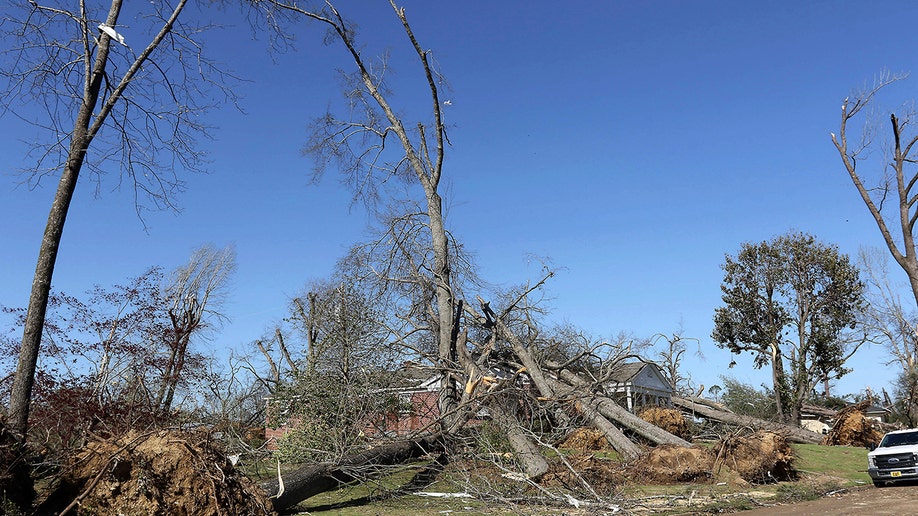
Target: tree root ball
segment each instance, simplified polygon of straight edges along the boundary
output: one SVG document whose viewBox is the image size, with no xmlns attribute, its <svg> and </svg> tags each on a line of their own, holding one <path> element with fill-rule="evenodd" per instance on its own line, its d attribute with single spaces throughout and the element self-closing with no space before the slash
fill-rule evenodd
<svg viewBox="0 0 918 516">
<path fill-rule="evenodd" d="M 796 479 L 796 472 L 793 467 L 794 455 L 792 449 L 783 435 L 774 432 L 758 431 L 751 435 L 745 436 L 731 436 L 724 439 L 715 447 L 716 454 L 715 467 L 726 467 L 736 472 L 746 481 L 755 484 L 759 484 Z"/>
<path fill-rule="evenodd" d="M 797 476 L 793 466 L 794 455 L 785 437 L 771 432 L 757 432 L 746 436 L 736 435 L 727 437 L 710 448 L 698 446 L 686 447 L 664 445 L 653 448 L 633 462 L 629 468 L 629 476 L 642 482 L 665 483 L 692 482 L 703 483 L 726 479 L 732 483 L 743 483 L 760 484 L 792 479 Z"/>
<path fill-rule="evenodd" d="M 669 408 L 652 406 L 644 409 L 639 415 L 641 419 L 685 440 L 691 440 L 691 431 L 690 426 L 681 411 Z"/>
<path fill-rule="evenodd" d="M 865 416 L 865 412 L 870 406 L 869 400 L 844 408 L 836 414 L 835 424 L 823 440 L 823 444 L 835 446 L 853 446 L 862 447 L 878 443 L 882 438 L 884 434 L 880 427 L 878 422 Z"/>
<path fill-rule="evenodd" d="M 220 453 L 202 436 L 164 430 L 141 434 L 133 431 L 117 439 L 92 441 L 74 457 L 57 484 L 39 509 L 40 514 L 58 513 L 70 507 L 68 514 L 116 515 L 120 514 L 143 515 L 261 515 L 274 514 L 271 504 L 259 487 L 234 469 L 224 454 Z"/>
<path fill-rule="evenodd" d="M 585 427 L 581 427 L 574 430 L 559 446 L 560 448 L 571 449 L 582 453 L 586 452 L 611 450 L 609 443 L 605 436 L 601 431 Z"/>
</svg>

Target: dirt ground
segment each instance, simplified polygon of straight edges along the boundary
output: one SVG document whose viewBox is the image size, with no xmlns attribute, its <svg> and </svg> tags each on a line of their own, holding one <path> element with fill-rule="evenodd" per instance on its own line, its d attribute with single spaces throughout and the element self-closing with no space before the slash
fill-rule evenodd
<svg viewBox="0 0 918 516">
<path fill-rule="evenodd" d="M 735 513 L 745 516 L 808 516 L 823 515 L 844 516 L 855 515 L 862 516 L 866 514 L 873 516 L 901 515 L 918 513 L 918 485 L 900 485 L 881 488 L 871 486 L 834 495 L 817 500 L 786 505 L 773 506 Z"/>
</svg>

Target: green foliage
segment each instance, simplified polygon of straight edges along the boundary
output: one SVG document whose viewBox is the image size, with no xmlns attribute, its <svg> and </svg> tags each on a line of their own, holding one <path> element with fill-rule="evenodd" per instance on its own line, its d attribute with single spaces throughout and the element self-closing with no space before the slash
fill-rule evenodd
<svg viewBox="0 0 918 516">
<path fill-rule="evenodd" d="M 853 350 L 846 338 L 849 330 L 855 328 L 858 315 L 864 304 L 864 285 L 859 277 L 859 271 L 837 247 L 821 243 L 813 236 L 802 233 L 793 233 L 760 243 L 744 243 L 736 257 L 726 256 L 723 268 L 725 273 L 722 287 L 724 306 L 715 309 L 713 338 L 716 344 L 736 354 L 752 353 L 755 367 L 772 366 L 778 415 L 784 418 L 798 414 L 800 406 L 818 381 L 840 377 L 851 371 L 844 365 Z"/>
<path fill-rule="evenodd" d="M 363 446 L 367 441 L 367 435 L 377 433 L 387 417 L 391 417 L 404 407 L 400 399 L 393 390 L 398 380 L 397 374 L 387 371 L 369 371 L 363 370 L 346 377 L 336 374 L 315 372 L 302 374 L 292 383 L 281 386 L 275 393 L 275 402 L 271 404 L 269 419 L 279 425 L 286 424 L 290 432 L 278 443 L 281 462 L 321 461 L 332 460 Z"/>
<path fill-rule="evenodd" d="M 721 377 L 723 384 L 723 392 L 721 398 L 721 402 L 732 411 L 738 414 L 756 417 L 763 419 L 774 419 L 776 415 L 775 398 L 772 391 L 765 387 L 761 390 L 730 377 Z"/>
</svg>

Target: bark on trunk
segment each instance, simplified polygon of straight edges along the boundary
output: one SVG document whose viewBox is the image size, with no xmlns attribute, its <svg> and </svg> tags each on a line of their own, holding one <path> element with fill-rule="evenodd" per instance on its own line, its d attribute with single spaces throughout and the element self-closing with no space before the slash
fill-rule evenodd
<svg viewBox="0 0 918 516">
<path fill-rule="evenodd" d="M 607 418 L 625 427 L 639 435 L 657 444 L 670 444 L 678 446 L 692 446 L 690 443 L 648 422 L 629 412 L 610 398 L 590 392 L 590 383 L 568 370 L 560 370 L 558 375 L 566 382 L 573 386 L 584 399 L 595 406 L 598 412 Z M 548 363 L 549 367 L 557 367 L 557 364 Z"/>
<path fill-rule="evenodd" d="M 483 403 L 488 409 L 492 418 L 498 426 L 506 431 L 509 443 L 513 449 L 519 462 L 527 477 L 531 479 L 536 479 L 548 472 L 549 465 L 536 444 L 514 415 L 515 398 L 506 396 L 500 393 L 496 393 L 484 399 Z M 481 379 L 484 375 L 480 367 L 469 355 L 465 345 L 465 336 L 464 331 L 457 340 L 461 345 L 457 346 L 457 357 L 461 362 L 471 378 Z M 470 400 L 474 398 L 476 392 L 468 392 Z"/>
<path fill-rule="evenodd" d="M 593 427 L 602 432 L 609 443 L 614 449 L 627 459 L 633 459 L 637 457 L 641 454 L 641 449 L 633 442 L 617 427 L 608 419 L 599 412 L 597 405 L 594 400 L 584 400 L 576 402 L 575 407 L 581 414 L 589 420 Z M 559 382 L 556 386 L 561 393 L 564 386 Z M 575 390 L 571 387 L 567 387 L 569 393 Z"/>
<path fill-rule="evenodd" d="M 728 424 L 743 426 L 780 433 L 786 436 L 789 441 L 797 443 L 810 444 L 818 444 L 822 442 L 823 435 L 802 428 L 741 415 L 730 412 L 721 411 L 685 398 L 673 397 L 673 403 L 678 406 L 693 413 Z"/>
<path fill-rule="evenodd" d="M 307 466 L 281 476 L 281 478 L 262 483 L 261 488 L 272 497 L 274 508 L 278 511 L 283 511 L 317 494 L 360 481 L 386 470 L 375 471 L 372 469 L 400 464 L 444 449 L 443 435 L 437 434 L 413 440 L 394 442 L 386 444 L 349 456 L 337 463 L 318 464 Z M 284 486 L 281 490 L 281 479 Z"/>
<path fill-rule="evenodd" d="M 94 135 L 90 134 L 89 129 L 94 109 L 99 99 L 109 52 L 110 38 L 101 38 L 92 70 L 87 80 L 84 98 L 76 119 L 71 139 L 68 157 L 50 211 L 40 248 L 28 306 L 16 372 L 10 396 L 8 424 L 13 433 L 23 442 L 28 428 L 29 407 L 53 274 L 66 219 L 88 147 Z M 110 26 L 116 26 L 121 6 L 121 0 L 113 0 L 105 23 Z"/>
</svg>

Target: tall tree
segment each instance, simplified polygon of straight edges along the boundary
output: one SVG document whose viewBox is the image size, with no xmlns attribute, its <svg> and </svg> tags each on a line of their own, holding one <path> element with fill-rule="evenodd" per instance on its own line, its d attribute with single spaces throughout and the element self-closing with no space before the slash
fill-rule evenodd
<svg viewBox="0 0 918 516">
<path fill-rule="evenodd" d="M 890 141 L 880 148 L 875 148 L 873 139 L 878 131 L 875 121 L 867 118 L 865 108 L 873 102 L 883 89 L 906 77 L 885 72 L 878 76 L 873 87 L 856 93 L 843 101 L 841 108 L 841 119 L 838 134 L 832 133 L 831 137 L 846 170 L 861 198 L 874 220 L 891 255 L 907 275 L 915 302 L 918 307 L 918 255 L 915 248 L 915 225 L 918 220 L 918 207 L 915 188 L 918 183 L 918 168 L 915 154 L 918 141 L 918 133 L 915 129 L 916 113 L 913 107 L 906 107 L 898 113 L 892 112 L 889 116 Z M 870 154 L 881 155 L 885 158 L 879 163 L 874 163 L 873 172 L 864 170 L 864 164 L 872 164 L 869 160 Z M 852 126 L 860 120 L 859 135 L 853 143 L 848 142 Z"/>
<path fill-rule="evenodd" d="M 4 15 L 17 23 L 6 23 L 5 48 L 0 74 L 8 84 L 2 97 L 6 108 L 26 111 L 23 117 L 50 131 L 48 142 L 36 147 L 37 163 L 27 179 L 34 184 L 59 170 L 60 177 L 40 246 L 8 414 L 9 425 L 23 440 L 28 427 L 29 406 L 50 288 L 67 214 L 84 167 L 98 185 L 108 163 L 116 163 L 124 177 L 120 180 L 133 187 L 138 211 L 144 208 L 144 198 L 158 208 L 173 206 L 172 195 L 183 186 L 176 170 L 199 168 L 201 155 L 195 147 L 196 137 L 207 133 L 198 116 L 214 101 L 213 86 L 231 98 L 231 82 L 201 54 L 201 44 L 194 38 L 204 27 L 179 22 L 188 0 L 131 5 L 131 12 L 137 14 L 137 28 L 125 29 L 121 22 L 123 0 L 112 0 L 106 11 L 86 2 L 73 3 L 53 0 L 46 2 L 10 2 Z M 43 116 L 31 110 L 44 108 Z"/>
<path fill-rule="evenodd" d="M 428 231 L 433 259 L 429 270 L 432 280 L 434 310 L 431 330 L 437 336 L 438 366 L 442 369 L 441 413 L 448 414 L 456 407 L 458 396 L 450 371 L 457 369 L 456 343 L 459 333 L 460 305 L 452 284 L 451 242 L 446 227 L 440 190 L 445 156 L 446 133 L 440 97 L 441 80 L 430 64 L 430 51 L 420 46 L 409 24 L 404 10 L 390 0 L 391 8 L 400 22 L 418 63 L 425 84 L 431 122 L 406 123 L 391 103 L 385 80 L 386 66 L 367 62 L 360 50 L 354 29 L 329 1 L 321 10 L 305 9 L 294 3 L 274 2 L 281 10 L 320 22 L 329 28 L 331 38 L 340 42 L 351 56 L 356 72 L 346 78 L 349 117 L 341 119 L 330 112 L 320 119 L 307 149 L 317 157 L 317 174 L 321 174 L 330 162 L 338 164 L 357 196 L 372 200 L 390 179 L 404 179 L 411 185 L 420 186 L 423 197 L 423 226 Z M 393 137 L 398 141 L 397 151 L 387 144 Z"/>
<path fill-rule="evenodd" d="M 918 254 L 915 247 L 915 227 L 918 215 L 915 190 L 918 179 L 916 148 L 918 133 L 915 128 L 916 112 L 912 102 L 896 110 L 889 110 L 888 133 L 891 137 L 882 143 L 874 142 L 876 134 L 882 131 L 877 120 L 870 117 L 866 108 L 875 104 L 883 92 L 893 84 L 904 79 L 907 75 L 882 72 L 875 80 L 873 86 L 856 92 L 842 101 L 839 134 L 831 133 L 831 139 L 854 186 L 875 222 L 889 252 L 908 279 L 913 301 L 912 310 L 905 310 L 886 278 L 885 266 L 873 257 L 870 262 L 877 267 L 867 270 L 877 274 L 874 291 L 878 297 L 871 305 L 871 322 L 887 349 L 900 366 L 897 391 L 904 397 L 910 420 L 918 419 L 914 414 L 918 409 L 918 326 L 912 315 L 918 306 Z M 883 156 L 879 161 L 874 156 Z"/>
<path fill-rule="evenodd" d="M 792 233 L 759 243 L 744 243 L 736 257 L 727 255 L 723 267 L 725 274 L 722 286 L 724 306 L 715 309 L 713 338 L 718 346 L 737 354 L 752 353 L 756 368 L 770 365 L 778 417 L 787 422 L 798 422 L 801 406 L 819 382 L 841 377 L 849 371 L 844 364 L 865 340 L 851 337 L 847 331 L 854 329 L 863 304 L 864 288 L 857 269 L 836 247 L 824 244 L 804 233 Z"/>
</svg>

